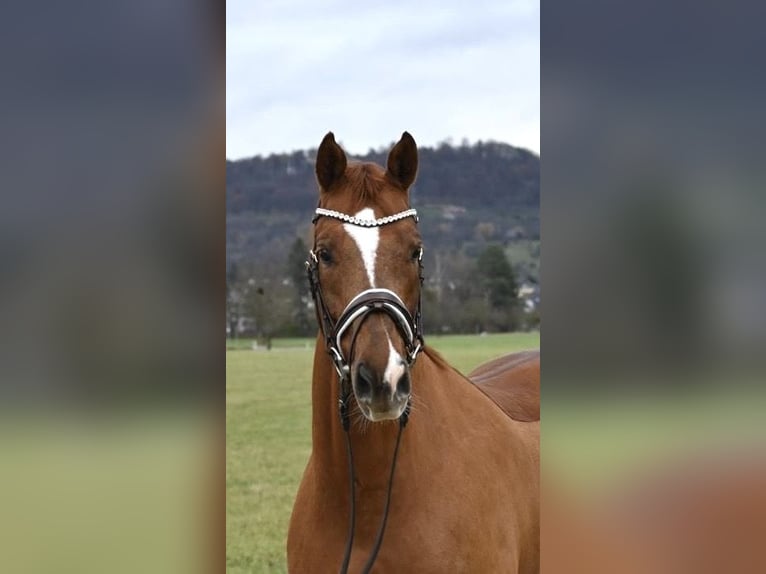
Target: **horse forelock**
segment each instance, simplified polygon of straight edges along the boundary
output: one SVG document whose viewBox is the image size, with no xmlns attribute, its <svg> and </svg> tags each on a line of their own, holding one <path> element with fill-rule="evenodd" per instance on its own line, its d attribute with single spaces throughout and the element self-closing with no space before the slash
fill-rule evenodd
<svg viewBox="0 0 766 574">
<path fill-rule="evenodd" d="M 359 203 L 355 206 L 360 206 L 370 200 L 376 199 L 381 193 L 387 184 L 385 177 L 385 172 L 378 165 L 371 163 L 356 163 L 350 165 L 346 172 L 346 176 L 350 194 Z"/>
</svg>

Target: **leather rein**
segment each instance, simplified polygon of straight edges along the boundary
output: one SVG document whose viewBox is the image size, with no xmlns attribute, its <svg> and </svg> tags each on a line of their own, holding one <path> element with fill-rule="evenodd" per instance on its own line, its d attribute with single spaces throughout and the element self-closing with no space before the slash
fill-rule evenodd
<svg viewBox="0 0 766 574">
<path fill-rule="evenodd" d="M 347 574 L 353 543 L 355 524 L 355 501 L 353 453 L 349 433 L 350 424 L 348 410 L 351 388 L 350 364 L 352 360 L 356 339 L 361 327 L 370 315 L 377 312 L 385 313 L 392 319 L 403 338 L 407 352 L 406 361 L 408 368 L 413 365 L 424 344 L 422 329 L 421 300 L 422 285 L 424 280 L 422 259 L 423 253 L 421 248 L 418 259 L 420 285 L 417 306 L 413 317 L 400 297 L 389 289 L 373 288 L 364 290 L 352 299 L 335 321 L 329 312 L 323 297 L 319 275 L 319 261 L 314 251 L 310 250 L 306 265 L 308 279 L 319 325 L 329 354 L 337 372 L 339 380 L 339 413 L 345 437 L 349 474 L 350 510 L 346 547 L 340 573 Z M 399 418 L 399 426 L 389 479 L 384 512 L 373 549 L 362 571 L 366 574 L 371 570 L 381 546 L 387 520 L 394 474 L 402 431 L 408 422 L 410 410 L 410 399 Z M 317 208 L 312 223 L 322 216 L 337 219 L 349 224 L 364 227 L 379 227 L 410 217 L 418 221 L 416 209 L 411 209 L 378 219 L 362 219 L 332 210 Z M 355 322 L 348 357 L 344 356 L 341 346 L 343 336 Z"/>
</svg>

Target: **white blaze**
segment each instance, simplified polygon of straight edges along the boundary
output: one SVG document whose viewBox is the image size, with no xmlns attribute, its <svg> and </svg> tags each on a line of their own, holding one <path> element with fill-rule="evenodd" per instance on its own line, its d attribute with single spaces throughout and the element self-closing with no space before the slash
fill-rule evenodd
<svg viewBox="0 0 766 574">
<path fill-rule="evenodd" d="M 379 237 L 379 229 L 375 227 L 362 227 L 346 223 L 342 226 L 355 242 L 361 254 L 366 273 L 370 283 L 370 288 L 375 288 L 375 267 Z M 391 387 L 394 392 L 396 385 L 405 372 L 405 364 L 403 358 L 392 345 L 390 338 L 388 338 L 389 356 L 383 377 L 383 382 Z M 365 208 L 354 215 L 361 219 L 376 219 L 372 208 Z"/>
<path fill-rule="evenodd" d="M 400 354 L 394 348 L 389 337 L 388 341 L 389 351 L 388 362 L 384 373 L 383 380 L 384 384 L 388 384 L 395 392 L 396 388 L 396 385 L 404 374 L 405 370 L 404 361 Z"/>
<path fill-rule="evenodd" d="M 346 231 L 354 240 L 361 254 L 365 269 L 370 282 L 370 287 L 375 288 L 375 265 L 377 250 L 379 239 L 379 229 L 376 227 L 362 227 L 346 223 L 343 226 Z M 375 219 L 374 209 L 366 208 L 355 214 L 355 217 L 363 219 Z"/>
</svg>

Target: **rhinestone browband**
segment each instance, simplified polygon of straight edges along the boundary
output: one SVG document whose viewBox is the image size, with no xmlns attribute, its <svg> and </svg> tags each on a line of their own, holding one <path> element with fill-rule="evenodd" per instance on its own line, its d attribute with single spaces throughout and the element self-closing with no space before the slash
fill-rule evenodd
<svg viewBox="0 0 766 574">
<path fill-rule="evenodd" d="M 412 216 L 418 222 L 417 209 L 409 209 L 396 214 L 376 219 L 363 219 L 348 215 L 337 211 L 321 208 L 317 208 L 315 212 L 314 223 L 321 216 L 331 217 L 354 225 L 365 227 L 374 227 L 386 225 Z"/>
</svg>

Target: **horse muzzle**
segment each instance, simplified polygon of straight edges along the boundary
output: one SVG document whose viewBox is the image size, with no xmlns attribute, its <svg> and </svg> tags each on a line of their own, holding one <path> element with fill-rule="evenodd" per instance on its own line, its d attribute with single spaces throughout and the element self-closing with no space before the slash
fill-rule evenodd
<svg viewBox="0 0 766 574">
<path fill-rule="evenodd" d="M 353 391 L 362 414 L 370 421 L 395 420 L 399 418 L 407 407 L 411 392 L 410 372 L 408 367 L 403 361 L 399 364 L 389 364 L 383 373 L 360 360 L 352 370 L 352 383 Z"/>
</svg>

